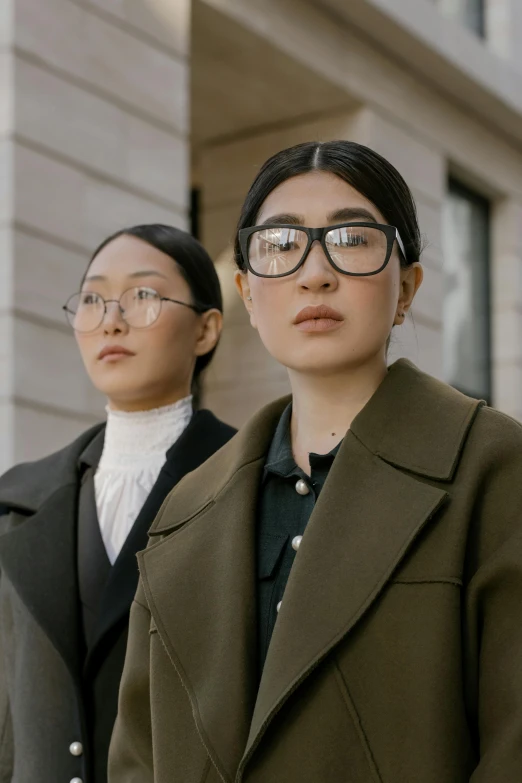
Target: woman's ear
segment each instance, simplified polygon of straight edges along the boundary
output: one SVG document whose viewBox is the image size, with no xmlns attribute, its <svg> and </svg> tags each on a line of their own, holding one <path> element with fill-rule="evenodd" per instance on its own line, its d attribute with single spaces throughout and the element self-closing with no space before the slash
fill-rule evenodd
<svg viewBox="0 0 522 783">
<path fill-rule="evenodd" d="M 394 325 L 398 325 L 402 324 L 410 308 L 414 298 L 423 280 L 423 269 L 420 263 L 416 262 L 406 267 L 401 268 L 400 279 L 400 290 L 396 313 L 394 321 Z"/>
<path fill-rule="evenodd" d="M 213 350 L 217 344 L 220 337 L 223 325 L 223 316 L 220 310 L 212 309 L 201 314 L 200 319 L 200 332 L 196 344 L 195 356 L 201 356 L 206 354 Z"/>
<path fill-rule="evenodd" d="M 241 270 L 237 270 L 234 277 L 235 284 L 239 294 L 242 299 L 250 318 L 250 322 L 253 327 L 256 328 L 253 306 L 252 297 L 247 273 Z"/>
</svg>

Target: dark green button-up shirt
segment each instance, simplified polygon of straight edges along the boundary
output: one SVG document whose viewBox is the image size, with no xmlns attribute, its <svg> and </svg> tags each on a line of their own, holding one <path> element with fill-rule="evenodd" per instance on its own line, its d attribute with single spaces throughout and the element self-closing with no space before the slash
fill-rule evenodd
<svg viewBox="0 0 522 783">
<path fill-rule="evenodd" d="M 258 617 L 258 636 L 259 670 L 261 674 L 278 613 L 278 603 L 283 600 L 284 592 L 297 551 L 292 545 L 294 538 L 303 535 L 309 519 L 339 448 L 340 443 L 327 455 L 309 454 L 311 476 L 306 475 L 297 465 L 292 452 L 290 425 L 292 409 L 290 404 L 285 410 L 276 429 L 267 457 L 264 472 L 257 531 Z M 304 495 L 297 492 L 296 485 L 299 480 L 305 481 L 310 491 Z"/>
</svg>

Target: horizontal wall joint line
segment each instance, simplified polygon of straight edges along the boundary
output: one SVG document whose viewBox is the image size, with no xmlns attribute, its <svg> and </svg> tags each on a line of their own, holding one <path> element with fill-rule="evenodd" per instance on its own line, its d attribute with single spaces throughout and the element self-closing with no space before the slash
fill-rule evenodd
<svg viewBox="0 0 522 783">
<path fill-rule="evenodd" d="M 53 415 L 66 419 L 84 422 L 88 425 L 93 425 L 99 422 L 103 421 L 103 415 L 94 413 L 90 414 L 83 411 L 76 411 L 36 400 L 20 395 L 15 394 L 11 397 L 0 399 L 1 402 L 10 402 L 17 406 L 37 412 Z"/>
<path fill-rule="evenodd" d="M 111 12 L 94 5 L 87 0 L 70 0 L 68 1 L 90 14 L 99 18 L 123 32 L 128 34 L 137 40 L 148 45 L 149 45 L 175 60 L 183 63 L 187 62 L 187 56 L 175 48 L 170 46 L 152 34 L 113 14 Z"/>
<path fill-rule="evenodd" d="M 0 224 L 0 230 L 13 230 L 13 231 L 30 237 L 35 238 L 73 253 L 87 257 L 92 253 L 92 249 L 79 243 L 41 229 L 23 221 L 17 220 L 12 221 L 6 221 Z"/>
<path fill-rule="evenodd" d="M 149 190 L 138 187 L 127 181 L 106 173 L 65 154 L 59 152 L 41 143 L 28 138 L 21 134 L 14 133 L 13 139 L 18 145 L 68 167 L 78 172 L 86 175 L 91 179 L 107 184 L 122 191 L 172 211 L 182 217 L 186 217 L 185 209 L 175 202 L 153 193 Z"/>
<path fill-rule="evenodd" d="M 105 102 L 115 106 L 126 113 L 137 118 L 146 123 L 173 136 L 186 140 L 187 132 L 184 128 L 161 118 L 129 101 L 122 99 L 120 94 L 103 88 L 98 84 L 78 76 L 63 68 L 54 65 L 45 59 L 17 45 L 12 49 L 19 59 L 46 72 L 79 89 L 84 91 Z"/>
</svg>

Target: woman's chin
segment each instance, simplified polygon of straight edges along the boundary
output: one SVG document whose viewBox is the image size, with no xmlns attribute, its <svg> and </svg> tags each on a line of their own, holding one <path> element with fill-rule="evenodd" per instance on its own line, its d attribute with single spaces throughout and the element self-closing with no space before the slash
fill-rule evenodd
<svg viewBox="0 0 522 783">
<path fill-rule="evenodd" d="M 110 381 L 97 379 L 93 381 L 98 391 L 110 400 L 117 401 L 121 403 L 128 402 L 135 402 L 145 396 L 143 389 L 137 385 L 133 385 L 128 379 L 111 379 Z"/>
<path fill-rule="evenodd" d="M 304 359 L 300 361 L 290 360 L 284 363 L 289 371 L 297 374 L 304 375 L 322 377 L 330 377 L 334 375 L 338 375 L 344 372 L 348 372 L 353 365 L 353 358 L 350 360 L 342 361 L 338 356 L 333 359 L 329 359 L 325 357 L 318 356 L 313 358 Z"/>
<path fill-rule="evenodd" d="M 303 375 L 330 377 L 351 373 L 354 369 L 367 365 L 375 360 L 375 351 L 354 350 L 345 350 L 341 355 L 339 351 L 330 352 L 323 350 L 319 350 L 310 355 L 309 351 L 306 355 L 297 355 L 277 358 L 290 372 Z"/>
</svg>

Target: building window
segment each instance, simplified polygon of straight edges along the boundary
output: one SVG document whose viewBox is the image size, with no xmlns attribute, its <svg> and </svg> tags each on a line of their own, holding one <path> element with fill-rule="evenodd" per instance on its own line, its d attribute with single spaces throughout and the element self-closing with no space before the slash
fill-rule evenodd
<svg viewBox="0 0 522 783">
<path fill-rule="evenodd" d="M 450 180 L 444 208 L 443 233 L 444 257 L 443 344 L 443 364 L 446 381 L 468 395 L 490 401 L 491 397 L 490 338 L 490 323 L 489 204 L 487 200 L 455 180 Z"/>
<path fill-rule="evenodd" d="M 190 211 L 189 215 L 190 221 L 190 230 L 192 235 L 199 240 L 201 239 L 201 227 L 200 223 L 201 211 L 201 190 L 194 186 L 190 191 Z"/>
<path fill-rule="evenodd" d="M 439 7 L 446 16 L 453 19 L 469 29 L 479 36 L 485 38 L 485 0 L 436 0 Z"/>
</svg>

